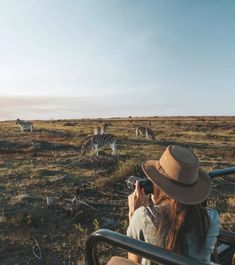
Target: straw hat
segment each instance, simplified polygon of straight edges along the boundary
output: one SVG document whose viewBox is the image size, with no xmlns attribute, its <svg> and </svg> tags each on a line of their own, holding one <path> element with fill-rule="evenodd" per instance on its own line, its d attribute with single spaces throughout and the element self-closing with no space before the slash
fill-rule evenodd
<svg viewBox="0 0 235 265">
<path fill-rule="evenodd" d="M 172 145 L 167 147 L 159 160 L 150 160 L 142 163 L 142 168 L 147 177 L 156 185 L 163 191 L 175 200 L 188 205 L 193 205 L 198 204 L 206 200 L 210 194 L 211 190 L 211 181 L 207 173 L 200 168 L 196 157 L 193 152 L 189 149 L 178 145 Z"/>
</svg>

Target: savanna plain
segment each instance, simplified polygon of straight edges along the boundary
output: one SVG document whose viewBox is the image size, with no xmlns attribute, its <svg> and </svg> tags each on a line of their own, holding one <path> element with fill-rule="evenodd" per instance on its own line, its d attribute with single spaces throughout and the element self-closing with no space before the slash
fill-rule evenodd
<svg viewBox="0 0 235 265">
<path fill-rule="evenodd" d="M 21 132 L 15 121 L 0 121 L 0 264 L 5 265 L 55 264 L 72 265 L 84 264 L 84 244 L 88 235 L 94 231 L 101 228 L 111 229 L 125 234 L 128 223 L 128 211 L 127 198 L 130 191 L 126 186 L 125 180 L 132 175 L 143 176 L 140 166 L 142 161 L 159 158 L 166 147 L 171 144 L 181 144 L 192 148 L 199 159 L 200 165 L 208 171 L 230 167 L 235 165 L 235 117 L 191 117 L 163 117 L 92 119 L 33 121 L 34 132 Z M 213 191 L 208 201 L 209 205 L 219 210 L 222 228 L 226 230 L 235 231 L 235 175 L 229 175 L 213 179 Z M 94 128 L 105 123 L 109 124 L 107 131 L 117 137 L 117 156 L 112 156 L 110 147 L 101 147 L 98 158 L 92 149 L 82 155 L 80 151 L 81 144 L 88 136 L 93 134 Z M 136 138 L 135 129 L 138 125 L 151 128 L 155 134 L 155 140 L 147 140 L 144 136 Z M 105 255 L 113 251 L 104 246 L 100 251 Z"/>
</svg>

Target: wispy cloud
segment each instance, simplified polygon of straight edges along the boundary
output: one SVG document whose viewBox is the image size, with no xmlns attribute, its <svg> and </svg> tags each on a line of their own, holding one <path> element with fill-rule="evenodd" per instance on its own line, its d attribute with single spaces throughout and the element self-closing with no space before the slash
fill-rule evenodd
<svg viewBox="0 0 235 265">
<path fill-rule="evenodd" d="M 107 97 L 105 98 L 94 96 L 78 98 L 66 97 L 15 97 L 11 96 L 5 97 L 1 96 L 0 99 L 1 108 L 0 113 L 0 120 L 14 120 L 18 118 L 25 119 L 61 119 L 84 118 L 113 117 L 122 116 L 137 115 L 141 116 L 146 115 L 153 115 L 154 113 L 153 109 L 156 109 L 156 106 L 149 106 L 146 108 L 136 101 L 136 104 L 130 106 L 131 97 L 126 101 L 123 102 L 117 101 L 115 97 Z"/>
<path fill-rule="evenodd" d="M 74 98 L 67 98 L 45 97 L 1 97 L 0 102 L 1 106 L 0 117 L 1 120 L 22 118 L 23 119 L 41 119 L 64 118 L 72 118 L 79 117 L 81 108 L 80 104 L 78 103 L 78 99 Z"/>
</svg>

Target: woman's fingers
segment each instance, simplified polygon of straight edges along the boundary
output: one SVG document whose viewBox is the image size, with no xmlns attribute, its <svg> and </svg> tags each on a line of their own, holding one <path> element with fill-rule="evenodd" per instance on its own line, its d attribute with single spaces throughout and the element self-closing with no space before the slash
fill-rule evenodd
<svg viewBox="0 0 235 265">
<path fill-rule="evenodd" d="M 142 200 L 143 199 L 144 201 L 144 194 L 145 196 L 144 189 L 145 188 L 141 188 L 140 185 L 139 181 L 137 180 L 135 184 L 135 190 L 137 198 L 141 199 Z"/>
<path fill-rule="evenodd" d="M 138 180 L 136 180 L 135 185 L 135 191 L 137 195 L 138 197 L 140 193 L 140 185 Z"/>
<path fill-rule="evenodd" d="M 144 205 L 144 189 L 140 187 L 139 181 L 137 180 L 135 184 L 135 189 L 128 197 L 129 215 L 130 217 L 130 213 L 132 215 L 136 209 L 143 205 Z"/>
</svg>

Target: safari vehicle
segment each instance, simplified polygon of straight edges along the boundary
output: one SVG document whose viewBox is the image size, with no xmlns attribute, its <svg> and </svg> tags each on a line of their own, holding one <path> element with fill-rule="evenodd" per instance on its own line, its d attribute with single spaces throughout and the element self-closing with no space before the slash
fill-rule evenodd
<svg viewBox="0 0 235 265">
<path fill-rule="evenodd" d="M 145 242 L 134 239 L 113 231 L 105 229 L 101 229 L 96 231 L 89 236 L 86 242 L 85 247 L 86 265 L 101 265 L 97 246 L 99 242 L 100 243 L 105 243 L 110 245 L 116 248 L 120 248 L 126 251 L 133 253 L 150 260 L 154 263 L 159 264 L 157 263 L 168 265 L 201 265 L 206 264 L 195 260 L 169 251 L 165 249 L 155 246 Z M 235 248 L 235 232 L 221 230 L 217 242 L 217 246 L 212 256 L 212 260 L 217 264 L 225 265 L 229 265 L 233 264 L 233 259 Z M 126 258 L 118 256 L 113 256 L 105 265 L 135 265 L 140 264 L 132 261 L 131 261 Z M 235 167 L 227 168 L 209 172 L 209 175 L 212 179 L 218 176 L 222 176 L 235 173 Z"/>
</svg>

